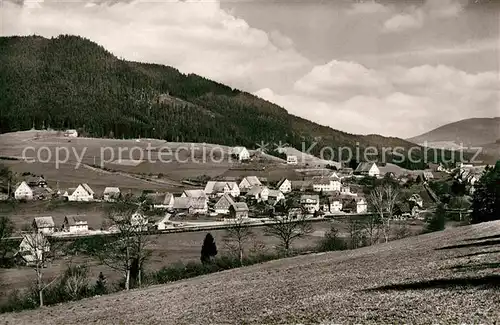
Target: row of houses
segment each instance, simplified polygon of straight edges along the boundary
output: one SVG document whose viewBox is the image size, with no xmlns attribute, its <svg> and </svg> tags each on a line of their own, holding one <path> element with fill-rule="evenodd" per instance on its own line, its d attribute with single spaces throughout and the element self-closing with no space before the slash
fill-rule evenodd
<svg viewBox="0 0 500 325">
<path fill-rule="evenodd" d="M 72 233 L 79 233 L 88 231 L 88 223 L 86 219 L 80 216 L 74 215 L 65 216 L 63 223 L 60 229 L 62 231 Z M 35 217 L 32 224 L 32 227 L 36 233 L 47 235 L 53 234 L 57 229 L 54 221 L 51 216 L 46 216 L 42 217 Z"/>
<path fill-rule="evenodd" d="M 23 181 L 16 185 L 14 192 L 14 198 L 17 200 L 38 200 L 49 199 L 57 195 L 62 197 L 69 201 L 82 202 L 90 202 L 99 199 L 93 189 L 88 184 L 84 183 L 79 184 L 77 187 L 69 188 L 64 191 L 59 190 L 55 191 L 49 187 L 48 188 L 46 181 L 40 177 L 38 182 Z M 117 187 L 105 187 L 102 197 L 103 201 L 113 202 L 117 200 L 121 195 L 120 189 Z"/>
</svg>

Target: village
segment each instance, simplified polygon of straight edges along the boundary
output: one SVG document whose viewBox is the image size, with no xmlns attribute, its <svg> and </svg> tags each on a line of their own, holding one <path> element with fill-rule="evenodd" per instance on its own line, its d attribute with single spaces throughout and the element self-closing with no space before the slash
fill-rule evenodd
<svg viewBox="0 0 500 325">
<path fill-rule="evenodd" d="M 14 187 L 12 198 L 20 202 L 43 200 L 51 200 L 63 202 L 100 203 L 112 204 L 126 200 L 132 200 L 148 206 L 153 213 L 146 215 L 138 210 L 130 221 L 148 231 L 167 233 L 171 230 L 194 229 L 198 230 L 230 227 L 235 220 L 242 220 L 247 226 L 257 226 L 272 222 L 275 217 L 283 218 L 292 222 L 303 218 L 311 221 L 339 217 L 350 217 L 368 215 L 372 213 L 367 196 L 369 184 L 377 180 L 388 180 L 402 188 L 413 183 L 423 184 L 426 192 L 410 192 L 396 204 L 393 218 L 401 220 L 414 219 L 424 220 L 427 212 L 432 211 L 436 203 L 436 196 L 427 185 L 428 182 L 453 173 L 442 165 L 433 165 L 433 169 L 397 175 L 392 169 L 388 169 L 373 162 L 360 162 L 355 170 L 347 167 L 305 168 L 299 164 L 297 156 L 287 155 L 286 164 L 300 171 L 303 177 L 299 179 L 282 178 L 278 181 L 270 182 L 264 177 L 253 176 L 231 177 L 219 177 L 207 181 L 198 188 L 186 189 L 179 193 L 158 191 L 150 192 L 145 191 L 137 197 L 129 192 L 124 192 L 117 186 L 107 186 L 99 195 L 87 183 L 75 184 L 75 188 L 53 189 L 43 176 L 28 175 Z M 112 234 L 120 231 L 113 225 L 96 229 L 89 226 L 89 218 L 83 213 L 78 215 L 66 215 L 61 224 L 56 224 L 51 215 L 42 215 L 33 217 L 30 231 L 21 232 L 22 241 L 18 253 L 28 265 L 33 254 L 25 245 L 33 232 L 41 235 L 61 238 Z M 454 170 L 454 175 L 469 184 L 472 194 L 474 182 L 480 177 L 481 169 L 475 166 L 461 163 Z M 244 164 L 252 159 L 250 151 L 243 147 L 234 147 L 231 152 L 240 164 Z M 9 195 L 4 195 L 3 199 L 9 199 Z"/>
</svg>

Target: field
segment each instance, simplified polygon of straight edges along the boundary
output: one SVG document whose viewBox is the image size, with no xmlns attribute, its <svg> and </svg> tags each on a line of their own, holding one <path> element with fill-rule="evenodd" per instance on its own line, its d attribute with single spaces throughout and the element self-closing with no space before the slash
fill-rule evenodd
<svg viewBox="0 0 500 325">
<path fill-rule="evenodd" d="M 138 192 L 144 189 L 175 191 L 181 191 L 185 186 L 180 182 L 186 178 L 194 178 L 205 175 L 212 177 L 233 175 L 242 176 L 241 171 L 231 171 L 235 167 L 246 167 L 252 175 L 268 177 L 275 181 L 284 176 L 295 175 L 292 167 L 281 160 L 267 155 L 262 156 L 263 162 L 244 164 L 229 160 L 228 155 L 229 147 L 210 144 L 173 143 L 154 139 L 130 139 L 126 140 L 114 139 L 79 138 L 66 138 L 53 131 L 25 131 L 21 132 L 0 134 L 0 161 L 17 173 L 29 172 L 45 177 L 51 187 L 63 189 L 76 186 L 80 182 L 86 182 L 99 193 L 107 186 L 118 186 L 126 191 Z M 56 164 L 57 153 L 60 160 L 68 158 L 65 163 Z M 257 167 L 265 167 L 264 171 L 251 171 Z M 8 160 L 1 157 L 14 157 L 20 160 Z M 22 157 L 35 160 L 35 162 L 23 161 Z M 94 168 L 95 165 L 104 168 Z"/>
<path fill-rule="evenodd" d="M 53 217 L 57 227 L 61 226 L 66 215 L 85 215 L 91 228 L 99 229 L 106 220 L 106 203 L 67 203 L 56 205 L 46 202 L 28 202 L 30 203 L 19 204 L 9 210 L 5 208 L 0 209 L 0 215 L 8 215 L 15 224 L 17 232 L 31 223 L 35 212 L 39 215 L 49 215 Z M 157 270 L 164 266 L 170 265 L 178 262 L 199 261 L 201 247 L 206 231 L 158 235 L 151 238 L 152 257 L 147 266 L 147 270 Z M 89 264 L 92 278 L 96 278 L 101 271 L 112 281 L 117 281 L 121 275 L 105 266 L 100 265 L 94 260 L 81 256 L 58 258 L 46 269 L 45 274 L 46 281 L 52 279 L 65 269 L 68 264 L 78 264 L 85 263 Z M 6 297 L 9 292 L 14 289 L 23 289 L 29 287 L 33 280 L 34 273 L 31 267 L 18 267 L 11 269 L 0 269 L 0 277 L 3 282 L 0 296 Z M 296 241 L 293 248 L 304 249 L 315 246 L 318 242 L 332 226 L 338 229 L 340 236 L 348 237 L 348 223 L 346 219 L 340 219 L 313 223 L 313 232 L 307 236 Z M 269 251 L 274 250 L 276 245 L 279 244 L 278 240 L 272 237 L 265 236 L 262 227 L 254 228 L 255 238 L 247 245 L 247 249 L 259 249 L 259 251 Z M 221 255 L 228 253 L 224 240 L 225 230 L 220 230 L 210 231 L 214 235 Z M 416 221 L 409 225 L 409 230 L 415 234 L 422 230 L 423 222 Z M 400 224 L 394 224 L 394 233 L 400 228 Z"/>
<path fill-rule="evenodd" d="M 462 227 L 350 251 L 316 254 L 284 259 L 167 284 L 69 303 L 39 310 L 3 315 L 4 324 L 76 324 L 87 323 L 110 324 L 136 324 L 146 322 L 150 324 L 211 324 L 339 323 L 492 323 L 500 319 L 499 263 L 498 239 L 500 235 L 500 221 L 472 226 Z"/>
</svg>

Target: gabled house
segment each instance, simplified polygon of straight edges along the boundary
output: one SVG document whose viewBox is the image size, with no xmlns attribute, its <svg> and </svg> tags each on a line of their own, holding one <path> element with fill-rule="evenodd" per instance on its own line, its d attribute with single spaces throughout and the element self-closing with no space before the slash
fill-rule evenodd
<svg viewBox="0 0 500 325">
<path fill-rule="evenodd" d="M 33 228 L 37 233 L 46 234 L 50 234 L 54 233 L 55 229 L 55 224 L 52 217 L 48 216 L 50 217 L 35 217 L 32 224 Z"/>
<path fill-rule="evenodd" d="M 292 185 L 291 181 L 286 178 L 282 178 L 278 183 L 277 186 L 278 190 L 279 190 L 283 193 L 288 193 L 292 191 Z"/>
<path fill-rule="evenodd" d="M 230 154 L 235 157 L 241 162 L 241 161 L 245 161 L 250 159 L 250 154 L 248 150 L 245 147 L 239 146 L 232 148 Z"/>
<path fill-rule="evenodd" d="M 309 213 L 313 213 L 320 210 L 320 202 L 319 195 L 302 195 L 300 198 L 300 203 L 303 209 Z"/>
<path fill-rule="evenodd" d="M 109 202 L 115 202 L 120 198 L 121 194 L 120 189 L 117 187 L 107 187 L 104 189 L 103 196 L 104 201 Z"/>
<path fill-rule="evenodd" d="M 184 190 L 181 196 L 182 197 L 200 198 L 199 197 L 205 198 L 206 196 L 205 191 L 201 189 L 192 189 L 190 190 Z"/>
<path fill-rule="evenodd" d="M 376 177 L 380 176 L 380 170 L 375 162 L 363 162 L 359 163 L 355 171 L 353 172 L 356 174 L 374 177 Z"/>
<path fill-rule="evenodd" d="M 220 197 L 220 199 L 215 203 L 214 207 L 215 213 L 220 214 L 228 214 L 230 206 L 234 204 L 235 202 L 232 196 L 228 194 L 225 194 Z"/>
<path fill-rule="evenodd" d="M 146 198 L 152 202 L 153 208 L 158 209 L 168 209 L 173 207 L 175 199 L 172 193 L 148 193 L 147 195 L 146 193 Z"/>
<path fill-rule="evenodd" d="M 332 196 L 328 196 L 324 202 L 323 211 L 334 213 L 342 211 L 343 207 L 343 200 L 341 195 L 336 195 Z"/>
<path fill-rule="evenodd" d="M 269 197 L 269 189 L 265 186 L 254 186 L 247 192 L 245 196 L 250 200 L 258 202 L 267 201 Z"/>
<path fill-rule="evenodd" d="M 149 220 L 148 219 L 144 214 L 138 211 L 132 215 L 130 219 L 130 225 L 139 231 L 147 231 L 148 229 Z"/>
<path fill-rule="evenodd" d="M 94 192 L 87 183 L 83 183 L 79 184 L 77 188 L 73 189 L 69 189 L 65 192 L 63 196 L 67 198 L 68 201 L 73 201 L 86 202 L 93 201 L 94 199 Z"/>
<path fill-rule="evenodd" d="M 368 205 L 366 199 L 363 197 L 357 197 L 355 198 L 356 206 L 356 213 L 360 214 L 363 213 L 367 213 L 368 209 Z"/>
<path fill-rule="evenodd" d="M 237 219 L 248 218 L 249 209 L 246 203 L 242 202 L 235 202 L 230 206 L 229 210 L 229 214 L 231 218 Z"/>
<path fill-rule="evenodd" d="M 47 254 L 50 250 L 50 243 L 43 234 L 39 233 L 30 233 L 22 235 L 22 240 L 20 244 L 17 252 L 15 255 L 21 259 L 28 266 L 34 265 L 34 264 L 42 262 L 44 259 L 43 254 Z"/>
<path fill-rule="evenodd" d="M 256 186 L 261 186 L 262 184 L 258 177 L 254 176 L 248 176 L 243 178 L 239 185 L 240 192 L 246 192 L 252 188 Z"/>
<path fill-rule="evenodd" d="M 84 217 L 71 215 L 72 216 L 65 216 L 65 218 L 63 222 L 62 230 L 67 232 L 74 233 L 84 232 L 88 231 L 88 221 L 83 218 Z"/>
<path fill-rule="evenodd" d="M 186 212 L 190 214 L 206 214 L 208 211 L 208 205 L 206 197 L 175 197 L 174 202 L 173 209 L 179 212 Z"/>
<path fill-rule="evenodd" d="M 240 190 L 236 182 L 213 181 L 208 181 L 203 192 L 207 195 L 211 197 L 219 197 L 225 194 L 229 194 L 233 196 L 234 197 L 239 197 L 240 195 Z"/>
<path fill-rule="evenodd" d="M 33 198 L 33 191 L 25 181 L 22 181 L 16 188 L 14 194 L 15 199 L 18 200 L 32 200 Z"/>
<path fill-rule="evenodd" d="M 31 176 L 26 179 L 28 186 L 33 187 L 45 187 L 48 185 L 46 181 L 43 176 Z"/>
<path fill-rule="evenodd" d="M 275 205 L 281 201 L 285 200 L 285 195 L 279 190 L 275 190 L 269 189 L 268 198 L 268 202 L 269 202 L 273 205 Z"/>
</svg>

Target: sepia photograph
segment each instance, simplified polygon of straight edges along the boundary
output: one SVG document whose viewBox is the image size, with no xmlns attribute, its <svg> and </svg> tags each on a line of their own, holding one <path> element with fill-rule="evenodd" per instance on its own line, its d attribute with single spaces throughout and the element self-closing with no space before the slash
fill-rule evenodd
<svg viewBox="0 0 500 325">
<path fill-rule="evenodd" d="M 497 324 L 500 319 L 500 0 L 0 0 L 0 325 L 165 324 Z"/>
</svg>

